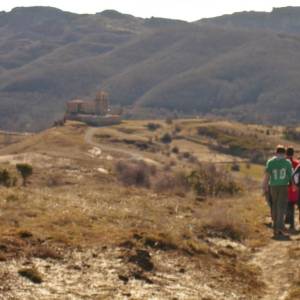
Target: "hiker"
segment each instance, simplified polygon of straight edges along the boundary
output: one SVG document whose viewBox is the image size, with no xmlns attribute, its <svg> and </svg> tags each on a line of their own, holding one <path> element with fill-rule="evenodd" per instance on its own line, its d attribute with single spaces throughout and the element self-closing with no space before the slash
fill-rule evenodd
<svg viewBox="0 0 300 300">
<path fill-rule="evenodd" d="M 299 192 L 300 188 L 300 162 L 299 164 L 294 171 L 292 176 L 292 180 L 293 184 L 297 186 L 298 188 L 298 198 L 297 203 L 299 211 L 299 224 L 300 222 L 300 190 Z"/>
<path fill-rule="evenodd" d="M 288 201 L 287 208 L 285 224 L 289 224 L 289 228 L 291 231 L 295 231 L 295 205 L 298 204 L 299 194 L 297 185 L 292 181 L 292 182 L 288 189 Z M 294 158 L 294 148 L 292 147 L 288 147 L 286 152 L 287 158 L 287 159 L 291 161 L 293 173 L 294 172 L 300 163 L 297 159 Z"/>
<path fill-rule="evenodd" d="M 276 152 L 275 156 L 268 160 L 266 166 L 266 170 L 263 183 L 263 189 L 266 194 L 270 185 L 270 191 L 272 198 L 272 214 L 273 222 L 274 238 L 278 239 L 287 237 L 285 234 L 284 219 L 286 211 L 288 195 L 288 187 L 291 181 L 292 175 L 292 166 L 290 161 L 286 159 L 285 155 L 286 153 L 285 147 L 279 144 L 276 148 Z"/>
</svg>

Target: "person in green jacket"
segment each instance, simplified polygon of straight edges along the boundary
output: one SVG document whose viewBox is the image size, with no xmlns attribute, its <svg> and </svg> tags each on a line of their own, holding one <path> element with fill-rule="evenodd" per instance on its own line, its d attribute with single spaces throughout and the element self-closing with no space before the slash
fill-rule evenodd
<svg viewBox="0 0 300 300">
<path fill-rule="evenodd" d="M 285 147 L 279 144 L 276 149 L 276 155 L 267 161 L 266 170 L 264 179 L 263 184 L 264 193 L 266 193 L 269 188 L 272 198 L 272 216 L 273 222 L 274 238 L 279 239 L 288 237 L 285 234 L 284 220 L 287 207 L 288 195 L 288 186 L 290 185 L 292 177 L 292 166 L 290 161 L 286 159 L 285 155 L 286 151 Z"/>
</svg>

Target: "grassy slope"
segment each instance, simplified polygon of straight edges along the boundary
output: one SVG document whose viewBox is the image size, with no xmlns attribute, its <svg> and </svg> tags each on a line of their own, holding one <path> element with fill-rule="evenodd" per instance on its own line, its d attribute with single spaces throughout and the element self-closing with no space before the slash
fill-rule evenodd
<svg viewBox="0 0 300 300">
<path fill-rule="evenodd" d="M 182 152 L 189 151 L 200 159 L 211 160 L 228 161 L 229 157 L 210 148 L 213 141 L 197 135 L 198 126 L 214 126 L 220 130 L 229 127 L 237 132 L 242 131 L 249 135 L 258 134 L 275 143 L 279 141 L 279 129 L 274 129 L 274 136 L 264 134 L 267 129 L 262 126 L 248 126 L 237 123 L 207 120 L 175 120 L 172 125 L 157 121 L 161 126 L 156 132 L 149 131 L 146 127 L 149 121 L 128 121 L 119 126 L 108 128 L 99 128 L 94 140 L 106 146 L 100 156 L 91 156 L 92 146 L 86 145 L 84 137 L 86 126 L 75 123 L 68 123 L 66 127 L 53 128 L 2 149 L 1 150 L 2 165 L 12 170 L 14 162 L 24 160 L 33 164 L 34 174 L 28 187 L 1 188 L 1 209 L 2 213 L 0 225 L 1 243 L 6 245 L 8 250 L 0 253 L 3 261 L 21 255 L 51 257 L 58 251 L 62 256 L 69 249 L 81 247 L 88 249 L 99 246 L 113 248 L 125 242 L 135 249 L 145 249 L 158 259 L 159 253 L 155 247 L 172 247 L 166 253 L 166 258 L 175 255 L 180 260 L 188 259 L 191 269 L 194 264 L 201 264 L 201 269 L 206 271 L 209 280 L 215 281 L 214 276 L 220 277 L 217 288 L 254 296 L 259 293 L 262 286 L 257 271 L 247 264 L 249 254 L 240 252 L 234 249 L 230 250 L 221 245 L 208 244 L 206 239 L 220 234 L 231 235 L 241 238 L 247 247 L 254 248 L 261 246 L 269 235 L 263 224 L 267 213 L 266 208 L 258 192 L 256 180 L 260 180 L 264 169 L 255 165 L 245 168 L 241 163 L 241 172 L 234 175 L 241 183 L 250 178 L 254 179 L 247 194 L 222 199 L 212 198 L 204 202 L 197 202 L 193 194 L 176 194 L 172 190 L 160 192 L 149 189 L 123 186 L 115 177 L 114 162 L 120 157 L 117 153 L 108 151 L 109 147 L 116 149 L 121 148 L 157 161 L 163 167 L 176 160 L 175 169 L 193 169 L 193 163 L 173 155 L 166 155 L 169 149 L 177 145 Z M 170 146 L 163 145 L 158 139 L 166 132 L 173 132 L 175 128 L 180 128 L 179 139 L 175 138 Z M 146 150 L 140 151 L 136 144 L 125 143 L 129 140 L 145 144 L 153 140 L 157 147 L 155 151 Z M 177 144 L 181 139 L 189 136 L 197 138 L 196 142 Z M 98 171 L 100 167 L 109 171 L 108 176 Z M 29 232 L 33 237 L 24 238 Z M 142 237 L 137 240 L 134 236 Z"/>
</svg>

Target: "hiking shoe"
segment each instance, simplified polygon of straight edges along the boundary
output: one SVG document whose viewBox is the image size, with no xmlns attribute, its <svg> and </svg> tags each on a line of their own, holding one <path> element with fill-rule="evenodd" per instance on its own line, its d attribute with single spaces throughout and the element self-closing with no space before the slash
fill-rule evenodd
<svg viewBox="0 0 300 300">
<path fill-rule="evenodd" d="M 290 236 L 285 234 L 281 232 L 278 232 L 276 235 L 275 232 L 273 237 L 275 240 L 282 241 L 286 241 L 290 240 Z"/>
<path fill-rule="evenodd" d="M 289 233 L 292 235 L 294 235 L 299 234 L 299 230 L 298 230 L 294 227 L 290 227 L 289 229 Z"/>
<path fill-rule="evenodd" d="M 284 235 L 289 235 L 290 233 L 289 229 L 285 228 L 284 228 L 278 232 Z"/>
</svg>

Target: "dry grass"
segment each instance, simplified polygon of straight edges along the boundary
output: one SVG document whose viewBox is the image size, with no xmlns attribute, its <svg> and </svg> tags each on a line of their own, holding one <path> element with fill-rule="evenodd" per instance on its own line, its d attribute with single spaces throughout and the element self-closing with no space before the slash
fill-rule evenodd
<svg viewBox="0 0 300 300">
<path fill-rule="evenodd" d="M 289 290 L 288 296 L 284 299 L 287 300 L 296 300 L 300 299 L 300 273 L 298 270 L 296 274 L 293 274 L 294 276 L 292 284 Z M 299 257 L 299 247 L 296 252 L 298 252 L 297 253 L 296 257 L 293 252 L 292 254 L 290 251 L 290 256 L 294 259 L 298 259 Z"/>
<path fill-rule="evenodd" d="M 214 209 L 211 213 L 206 221 L 204 227 L 206 231 L 208 236 L 217 237 L 228 239 L 231 239 L 237 241 L 242 241 L 249 237 L 250 230 L 249 225 L 243 220 L 242 216 L 238 215 L 234 215 L 234 211 L 229 208 L 223 208 L 221 209 Z"/>
<path fill-rule="evenodd" d="M 299 287 L 294 287 L 289 293 L 286 299 L 285 297 L 285 300 L 296 300 L 300 299 L 300 282 L 298 286 Z"/>
<path fill-rule="evenodd" d="M 185 172 L 181 171 L 174 171 L 176 172 L 168 171 L 161 171 L 156 173 L 156 175 L 152 178 L 151 182 L 151 186 L 153 190 L 157 193 L 164 193 L 168 192 L 174 194 L 183 196 L 190 190 L 190 186 L 187 178 L 187 174 Z"/>
<path fill-rule="evenodd" d="M 2 190 L 3 199 L 15 199 L 1 202 L 2 217 L 0 223 L 0 230 L 3 236 L 19 236 L 21 230 L 32 233 L 34 237 L 58 247 L 100 244 L 105 245 L 117 244 L 131 237 L 134 232 L 144 232 L 148 235 L 159 233 L 160 239 L 164 239 L 169 244 L 171 240 L 178 248 L 182 248 L 183 236 L 189 235 L 189 239 L 197 239 L 200 233 L 205 231 L 208 225 L 216 230 L 222 230 L 221 226 L 216 228 L 213 211 L 227 212 L 227 217 L 223 213 L 217 217 L 223 220 L 223 225 L 230 220 L 235 219 L 234 228 L 244 229 L 247 234 L 242 234 L 243 239 L 257 236 L 256 229 L 263 230 L 261 221 L 264 211 L 260 211 L 256 201 L 247 203 L 248 199 L 215 199 L 199 205 L 193 198 L 183 198 L 166 194 L 160 196 L 147 190 L 123 187 L 110 183 L 100 184 L 95 183 L 85 189 L 73 187 L 71 192 L 66 186 L 54 190 L 45 187 L 43 190 L 31 188 L 25 191 L 17 189 Z M 252 223 L 258 218 L 256 225 Z M 81 201 L 83 196 L 86 201 Z M 36 251 L 41 252 L 41 248 Z"/>
<path fill-rule="evenodd" d="M 0 148 L 6 147 L 10 145 L 18 143 L 23 140 L 27 138 L 29 136 L 22 134 L 17 134 L 19 133 L 14 134 L 2 132 L 0 132 Z"/>
<path fill-rule="evenodd" d="M 34 235 L 69 244 L 84 243 L 89 240 L 102 241 L 111 240 L 111 233 L 108 239 L 105 231 L 116 234 L 116 242 L 123 235 L 128 236 L 132 230 L 143 228 L 159 228 L 164 232 L 179 231 L 175 235 L 180 236 L 180 232 L 184 232 L 190 223 L 197 219 L 197 225 L 207 218 L 205 214 L 209 215 L 212 208 L 207 204 L 200 209 L 194 199 L 188 195 L 184 200 L 181 195 L 177 196 L 165 194 L 158 195 L 161 191 L 170 189 L 173 184 L 180 190 L 184 189 L 179 186 L 176 177 L 159 174 L 156 180 L 154 191 L 137 189 L 118 185 L 113 177 L 99 176 L 93 171 L 84 172 L 84 169 L 91 170 L 98 161 L 87 157 L 83 160 L 81 152 L 88 148 L 83 142 L 82 135 L 85 129 L 82 125 L 73 124 L 69 126 L 51 130 L 47 133 L 43 133 L 38 137 L 23 142 L 5 151 L 23 151 L 24 147 L 39 147 L 39 152 L 58 155 L 66 155 L 70 145 L 77 145 L 70 155 L 73 160 L 72 164 L 78 169 L 78 178 L 74 169 L 70 174 L 68 169 L 62 166 L 60 170 L 55 167 L 47 171 L 34 166 L 36 170 L 29 187 L 25 190 L 17 188 L 9 189 L 2 189 L 3 199 L 0 203 L 3 214 L 0 224 L 1 232 L 13 232 L 22 228 L 34 233 Z M 128 122 L 125 126 L 142 135 L 149 132 L 145 126 L 146 122 Z M 105 167 L 110 168 L 109 162 L 99 162 L 105 163 Z M 176 168 L 180 169 L 182 165 L 178 161 Z M 167 125 L 162 122 L 161 125 L 164 130 Z M 179 124 L 185 131 L 185 124 Z M 37 139 L 42 139 L 45 143 L 40 143 Z"/>
<path fill-rule="evenodd" d="M 155 172 L 144 162 L 137 162 L 124 158 L 117 172 L 123 184 L 115 176 L 114 167 L 119 158 L 117 154 L 112 154 L 113 160 L 104 159 L 109 153 L 104 153 L 103 157 L 91 157 L 86 154 L 91 146 L 84 143 L 85 126 L 71 123 L 65 127 L 50 130 L 2 150 L 2 154 L 33 152 L 40 155 L 38 160 L 33 161 L 34 173 L 28 187 L 0 188 L 0 208 L 1 212 L 0 225 L 0 259 L 8 260 L 15 257 L 39 257 L 43 259 L 59 259 L 64 256 L 64 251 L 71 248 L 111 247 L 130 246 L 133 250 L 164 251 L 171 254 L 187 257 L 209 270 L 212 266 L 221 277 L 228 278 L 229 282 L 235 282 L 240 275 L 246 287 L 246 275 L 253 286 L 257 286 L 256 271 L 249 269 L 244 255 L 221 248 L 212 250 L 206 240 L 207 236 L 230 238 L 247 245 L 258 245 L 269 234 L 263 224 L 267 209 L 261 198 L 253 192 L 248 195 L 209 197 L 203 202 L 195 201 L 195 195 L 186 191 L 186 172 L 190 172 L 195 166 L 187 160 L 180 161 L 174 152 L 169 159 L 161 153 L 137 152 L 142 156 L 153 158 L 160 163 Z M 101 141 L 108 140 L 104 135 L 117 136 L 121 139 L 126 135 L 137 135 L 144 140 L 167 131 L 172 132 L 172 127 L 180 125 L 182 135 L 188 130 L 187 123 L 176 120 L 170 125 L 160 122 L 161 127 L 154 132 L 148 130 L 145 126 L 149 121 L 125 122 L 123 132 L 118 126 L 111 128 L 100 128 L 97 133 L 102 134 Z M 195 155 L 204 148 L 196 143 L 190 143 Z M 96 170 L 99 166 L 111 171 L 108 175 L 101 174 Z M 255 171 L 255 176 L 259 177 L 259 170 L 254 168 L 250 172 Z M 128 144 L 120 144 L 121 148 L 128 149 Z M 173 162 L 166 172 L 164 166 Z M 133 184 L 127 182 L 128 178 L 134 178 Z M 170 147 L 176 146 L 174 140 Z M 197 127 L 198 121 L 193 126 Z"/>
</svg>

